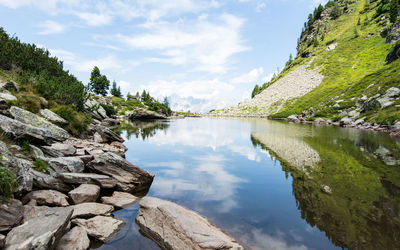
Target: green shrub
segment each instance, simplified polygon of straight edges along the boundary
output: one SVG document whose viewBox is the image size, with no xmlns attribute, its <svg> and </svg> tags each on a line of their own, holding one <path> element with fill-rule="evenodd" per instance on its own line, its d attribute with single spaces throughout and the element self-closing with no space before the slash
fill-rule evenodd
<svg viewBox="0 0 400 250">
<path fill-rule="evenodd" d="M 11 171 L 8 167 L 1 165 L 0 166 L 0 194 L 3 198 L 8 199 L 13 197 L 13 194 L 15 190 L 18 186 L 17 177 L 15 173 Z M 0 161 L 2 157 L 0 154 Z"/>
<path fill-rule="evenodd" d="M 33 113 L 37 113 L 40 111 L 41 107 L 41 102 L 39 97 L 32 94 L 22 94 L 18 97 L 19 105 L 20 107 L 29 111 Z"/>
<path fill-rule="evenodd" d="M 30 143 L 28 140 L 23 140 L 25 141 L 20 142 L 20 146 L 22 150 L 27 152 L 31 152 L 32 150 Z"/>
<path fill-rule="evenodd" d="M 88 115 L 84 113 L 77 111 L 74 107 L 63 105 L 61 105 L 51 110 L 54 112 L 69 122 L 69 124 L 64 128 L 66 129 L 73 134 L 76 135 L 87 130 L 87 126 L 91 121 L 91 117 Z"/>
<path fill-rule="evenodd" d="M 107 116 L 112 116 L 116 115 L 117 112 L 115 108 L 111 105 L 107 105 L 107 104 L 100 103 L 100 104 L 104 109 L 106 112 Z"/>
<path fill-rule="evenodd" d="M 44 161 L 40 159 L 38 159 L 36 158 L 33 164 L 34 164 L 34 169 L 40 172 L 46 173 L 48 168 L 49 168 L 49 165 Z"/>
</svg>

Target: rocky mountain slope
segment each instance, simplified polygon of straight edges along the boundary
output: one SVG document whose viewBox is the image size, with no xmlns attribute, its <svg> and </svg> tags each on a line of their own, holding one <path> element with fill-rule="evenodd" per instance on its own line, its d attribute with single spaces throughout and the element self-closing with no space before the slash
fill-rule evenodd
<svg viewBox="0 0 400 250">
<path fill-rule="evenodd" d="M 344 123 L 375 124 L 400 125 L 400 60 L 396 60 L 400 54 L 400 22 L 397 17 L 393 22 L 390 11 L 390 1 L 343 0 L 329 1 L 326 6 L 316 10 L 305 25 L 298 43 L 298 56 L 293 60 L 288 62 L 284 70 L 270 82 L 260 87 L 262 91 L 251 100 L 226 109 L 214 111 L 211 115 L 226 116 L 267 116 L 273 118 L 285 118 L 292 115 L 299 116 L 302 111 L 313 109 L 316 113 L 306 118 L 312 120 L 316 119 L 323 120 L 339 121 L 343 119 Z"/>
</svg>

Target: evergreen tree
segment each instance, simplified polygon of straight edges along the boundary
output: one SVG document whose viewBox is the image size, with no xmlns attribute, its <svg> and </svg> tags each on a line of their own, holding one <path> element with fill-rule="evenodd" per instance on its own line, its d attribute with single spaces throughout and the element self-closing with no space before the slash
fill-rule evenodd
<svg viewBox="0 0 400 250">
<path fill-rule="evenodd" d="M 341 14 L 341 10 L 337 2 L 335 2 L 333 6 L 332 10 L 330 14 L 330 16 L 334 19 L 338 18 L 342 13 Z"/>
<path fill-rule="evenodd" d="M 95 66 L 92 71 L 91 74 L 90 81 L 88 85 L 88 91 L 97 94 L 103 95 L 103 96 L 107 95 L 107 90 L 108 92 L 110 82 L 105 75 L 101 75 L 99 68 L 96 66 Z"/>
<path fill-rule="evenodd" d="M 251 98 L 253 98 L 258 94 L 260 90 L 259 91 L 259 87 L 260 86 L 256 85 L 253 90 L 252 93 Z"/>
<path fill-rule="evenodd" d="M 390 5 L 390 20 L 392 23 L 396 22 L 397 18 L 399 14 L 399 0 L 391 0 Z"/>
<path fill-rule="evenodd" d="M 169 107 L 169 102 L 168 97 L 165 97 L 163 101 L 163 104 L 167 107 Z"/>
<path fill-rule="evenodd" d="M 112 87 L 110 91 L 111 95 L 115 96 L 116 97 L 122 97 L 121 91 L 119 86 L 118 88 L 117 85 L 115 81 L 113 81 Z"/>
</svg>

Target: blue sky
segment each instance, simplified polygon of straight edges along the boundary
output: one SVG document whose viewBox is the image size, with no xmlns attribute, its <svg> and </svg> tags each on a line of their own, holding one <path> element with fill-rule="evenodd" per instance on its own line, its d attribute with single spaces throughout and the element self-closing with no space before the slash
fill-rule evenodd
<svg viewBox="0 0 400 250">
<path fill-rule="evenodd" d="M 206 112 L 211 109 L 229 106 L 248 99 L 255 84 L 261 84 L 269 79 L 277 68 L 281 69 L 291 53 L 295 55 L 296 42 L 308 14 L 322 1 L 318 0 L 125 0 L 105 1 L 79 0 L 0 0 L 0 15 L 1 25 L 10 35 L 14 35 L 24 42 L 33 43 L 46 48 L 55 56 L 64 61 L 64 67 L 85 84 L 89 81 L 90 72 L 96 64 L 111 81 L 115 80 L 120 86 L 123 93 L 149 90 L 151 95 L 161 99 L 168 95 L 173 109 Z"/>
</svg>

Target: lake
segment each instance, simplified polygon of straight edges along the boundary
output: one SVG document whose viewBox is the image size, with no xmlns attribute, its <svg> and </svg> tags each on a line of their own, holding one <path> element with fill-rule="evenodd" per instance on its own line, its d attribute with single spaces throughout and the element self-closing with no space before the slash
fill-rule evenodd
<svg viewBox="0 0 400 250">
<path fill-rule="evenodd" d="M 243 119 L 187 118 L 178 120 L 137 123 L 121 131 L 128 149 L 125 157 L 133 163 L 155 174 L 154 181 L 147 195 L 170 200 L 199 213 L 252 249 L 400 249 L 400 144 L 383 133 L 309 124 L 297 124 L 261 119 Z M 115 212 L 115 217 L 121 218 L 127 223 L 114 240 L 100 247 L 102 249 L 159 249 L 155 243 L 141 235 L 134 220 L 140 205 L 136 204 L 128 208 Z"/>
</svg>

